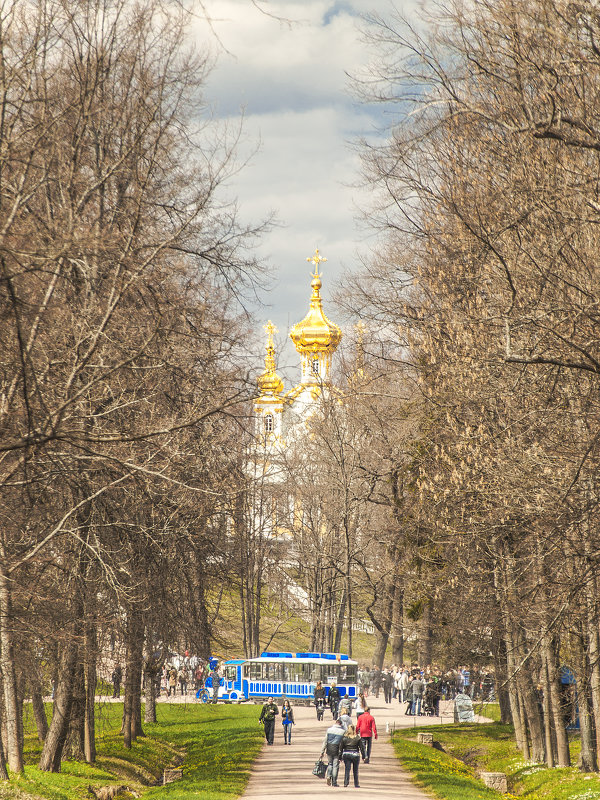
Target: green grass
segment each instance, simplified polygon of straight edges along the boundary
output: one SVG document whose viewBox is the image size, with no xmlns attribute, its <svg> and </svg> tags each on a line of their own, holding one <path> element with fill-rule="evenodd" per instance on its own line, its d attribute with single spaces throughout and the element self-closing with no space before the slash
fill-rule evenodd
<svg viewBox="0 0 600 800">
<path fill-rule="evenodd" d="M 176 800 L 193 795 L 196 800 L 227 800 L 241 796 L 248 780 L 251 764 L 262 746 L 263 734 L 257 723 L 257 709 L 253 706 L 220 706 L 189 704 L 159 704 L 157 708 L 158 723 L 144 725 L 145 736 L 138 739 L 129 751 L 123 747 L 120 729 L 122 704 L 107 704 L 97 706 L 97 760 L 95 766 L 75 761 L 64 761 L 59 774 L 41 772 L 36 766 L 41 749 L 30 720 L 26 720 L 25 757 L 25 775 L 12 778 L 9 785 L 0 788 L 0 800 L 26 800 L 33 797 L 54 800 L 93 800 L 88 786 L 97 788 L 110 785 L 126 786 L 130 792 L 155 800 Z M 184 779 L 164 786 L 151 786 L 161 778 L 164 768 L 170 766 L 182 766 Z M 128 798 L 126 791 L 118 797 Z"/>
<path fill-rule="evenodd" d="M 443 750 L 417 744 L 414 740 L 419 729 L 397 731 L 394 735 L 394 746 L 401 763 L 414 777 L 417 784 L 427 789 L 440 800 L 479 800 L 483 798 L 525 798 L 529 800 L 600 800 L 600 776 L 596 774 L 581 774 L 576 767 L 550 769 L 542 765 L 526 762 L 519 753 L 514 742 L 512 727 L 495 722 L 487 724 L 466 724 L 450 726 L 428 726 L 420 730 L 434 734 L 434 740 Z M 507 773 L 510 794 L 502 795 L 484 786 L 477 776 L 482 771 Z M 572 762 L 576 762 L 580 742 L 574 741 L 571 746 Z M 489 706 L 485 716 L 492 717 Z"/>
</svg>

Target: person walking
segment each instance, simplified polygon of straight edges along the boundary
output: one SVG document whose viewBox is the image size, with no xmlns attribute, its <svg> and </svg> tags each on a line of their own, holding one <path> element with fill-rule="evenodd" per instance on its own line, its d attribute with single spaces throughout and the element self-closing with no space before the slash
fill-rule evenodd
<svg viewBox="0 0 600 800">
<path fill-rule="evenodd" d="M 314 692 L 314 703 L 316 710 L 317 721 L 323 720 L 324 712 L 326 704 L 326 694 L 321 682 L 319 681 L 316 685 Z"/>
<path fill-rule="evenodd" d="M 120 687 L 122 679 L 122 670 L 121 665 L 117 664 L 111 676 L 111 680 L 113 684 L 113 698 L 120 698 Z"/>
<path fill-rule="evenodd" d="M 422 700 L 425 684 L 421 676 L 418 674 L 412 682 L 412 715 L 421 715 L 421 710 Z"/>
<path fill-rule="evenodd" d="M 168 680 L 169 692 L 169 696 L 176 696 L 177 676 L 177 670 L 173 665 L 169 671 Z"/>
<path fill-rule="evenodd" d="M 392 694 L 394 686 L 394 678 L 392 674 L 389 669 L 386 669 L 382 677 L 383 683 L 384 695 L 384 699 L 386 704 L 390 704 L 392 701 Z"/>
<path fill-rule="evenodd" d="M 370 762 L 371 751 L 373 736 L 376 740 L 378 737 L 376 725 L 374 717 L 370 714 L 370 709 L 367 705 L 363 714 L 361 714 L 356 724 L 356 731 L 361 737 L 365 750 L 365 764 Z"/>
<path fill-rule="evenodd" d="M 279 713 L 279 709 L 274 701 L 273 697 L 269 697 L 266 704 L 263 705 L 259 719 L 259 723 L 263 723 L 264 727 L 265 738 L 267 742 L 267 745 L 273 745 L 275 724 L 275 718 Z"/>
<path fill-rule="evenodd" d="M 333 682 L 329 692 L 329 696 L 328 698 L 333 720 L 336 720 L 338 717 L 338 710 L 339 704 L 341 697 L 340 692 L 337 686 L 336 682 Z"/>
<path fill-rule="evenodd" d="M 284 745 L 291 744 L 292 727 L 295 723 L 293 710 L 288 699 L 285 699 L 283 703 L 281 711 L 284 736 Z"/>
<path fill-rule="evenodd" d="M 341 698 L 338 709 L 339 715 L 345 714 L 351 717 L 352 709 L 352 701 L 346 692 L 342 698 Z"/>
<path fill-rule="evenodd" d="M 220 682 L 221 678 L 218 668 L 218 664 L 216 661 L 210 675 L 212 686 L 212 703 L 216 704 L 218 700 L 218 695 Z"/>
<path fill-rule="evenodd" d="M 187 694 L 187 670 L 185 667 L 181 667 L 178 672 L 178 681 L 180 685 L 180 691 L 182 696 Z"/>
<path fill-rule="evenodd" d="M 354 704 L 355 711 L 357 720 L 365 711 L 368 705 L 366 698 L 361 692 L 357 698 Z"/>
<path fill-rule="evenodd" d="M 327 785 L 338 787 L 337 781 L 339 769 L 340 743 L 344 734 L 344 727 L 338 718 L 326 732 L 322 747 L 321 756 L 321 760 L 326 754 L 328 759 L 328 765 L 326 775 L 326 779 Z"/>
<path fill-rule="evenodd" d="M 412 706 L 413 694 L 412 689 L 413 679 L 409 679 L 407 684 L 407 688 L 405 694 L 405 700 L 407 704 L 405 712 L 405 715 L 412 715 Z"/>
<path fill-rule="evenodd" d="M 357 734 L 354 725 L 350 724 L 339 745 L 339 752 L 345 768 L 344 781 L 344 787 L 348 787 L 351 769 L 353 771 L 354 787 L 359 789 L 359 767 L 360 757 L 362 756 L 363 761 L 366 760 L 365 749 L 361 736 Z"/>
</svg>

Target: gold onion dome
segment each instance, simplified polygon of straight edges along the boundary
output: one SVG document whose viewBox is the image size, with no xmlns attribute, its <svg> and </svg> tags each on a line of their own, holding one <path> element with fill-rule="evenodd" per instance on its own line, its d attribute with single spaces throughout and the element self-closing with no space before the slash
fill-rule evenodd
<svg viewBox="0 0 600 800">
<path fill-rule="evenodd" d="M 270 320 L 265 327 L 268 337 L 266 348 L 265 365 L 265 370 L 258 379 L 258 385 L 262 393 L 278 394 L 283 390 L 284 386 L 283 382 L 276 371 L 275 350 L 273 340 L 273 335 L 277 330 Z"/>
<path fill-rule="evenodd" d="M 315 270 L 311 284 L 312 290 L 309 312 L 303 320 L 293 326 L 289 334 L 299 354 L 308 354 L 321 351 L 334 352 L 340 342 L 342 335 L 341 329 L 327 318 L 323 312 L 320 291 L 322 284 L 318 270 L 319 264 L 327 260 L 319 255 L 319 250 L 317 249 L 314 256 L 306 259 L 314 264 Z"/>
</svg>

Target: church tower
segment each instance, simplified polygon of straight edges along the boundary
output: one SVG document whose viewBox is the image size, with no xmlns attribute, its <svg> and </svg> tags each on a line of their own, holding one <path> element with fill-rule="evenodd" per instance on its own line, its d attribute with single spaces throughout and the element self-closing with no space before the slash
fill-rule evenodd
<svg viewBox="0 0 600 800">
<path fill-rule="evenodd" d="M 312 277 L 309 309 L 304 319 L 293 326 L 289 334 L 301 358 L 301 382 L 284 394 L 282 381 L 276 371 L 275 350 L 272 335 L 277 331 L 270 321 L 265 328 L 268 336 L 265 361 L 265 370 L 258 379 L 260 394 L 254 401 L 257 439 L 269 451 L 290 445 L 319 404 L 320 400 L 331 390 L 331 359 L 342 338 L 342 331 L 324 315 L 320 291 L 322 284 L 319 266 L 327 260 L 319 254 L 318 248 L 314 255 L 306 259 L 314 265 Z"/>
<path fill-rule="evenodd" d="M 327 319 L 323 311 L 320 290 L 322 285 L 319 265 L 328 260 L 319 254 L 318 248 L 313 256 L 306 259 L 312 262 L 315 270 L 311 284 L 312 291 L 309 312 L 302 321 L 294 325 L 290 332 L 290 336 L 298 352 L 301 356 L 302 374 L 301 386 L 317 386 L 330 383 L 331 357 L 337 348 L 341 340 L 342 334 L 339 327 Z"/>
<path fill-rule="evenodd" d="M 260 394 L 254 401 L 258 438 L 265 444 L 272 444 L 280 439 L 282 430 L 282 419 L 284 399 L 282 393 L 284 385 L 276 370 L 275 350 L 273 338 L 273 334 L 277 332 L 275 327 L 270 320 L 265 327 L 267 334 L 267 340 L 265 362 L 265 370 L 257 380 Z"/>
</svg>

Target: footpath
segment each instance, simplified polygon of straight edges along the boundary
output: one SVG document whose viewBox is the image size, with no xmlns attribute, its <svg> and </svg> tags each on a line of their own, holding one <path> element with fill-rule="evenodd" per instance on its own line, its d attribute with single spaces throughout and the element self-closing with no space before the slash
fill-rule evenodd
<svg viewBox="0 0 600 800">
<path fill-rule="evenodd" d="M 402 770 L 390 742 L 390 732 L 395 728 L 419 727 L 434 724 L 453 724 L 453 705 L 451 701 L 442 702 L 440 708 L 441 717 L 411 717 L 404 714 L 405 705 L 395 701 L 386 706 L 381 692 L 379 698 L 369 697 L 369 703 L 377 726 L 379 737 L 373 744 L 370 762 L 359 766 L 360 789 L 354 788 L 352 776 L 348 789 L 343 788 L 344 767 L 341 762 L 338 780 L 340 788 L 328 787 L 325 781 L 312 775 L 312 769 L 319 756 L 326 730 L 332 724 L 329 712 L 323 722 L 317 722 L 314 707 L 294 706 L 295 722 L 291 746 L 284 745 L 280 717 L 276 720 L 275 741 L 273 747 L 264 746 L 252 770 L 250 781 L 242 800 L 273 800 L 284 797 L 288 800 L 319 800 L 347 792 L 355 800 L 431 800 L 431 796 L 413 784 L 408 774 Z M 261 707 L 256 705 L 258 719 Z"/>
</svg>

